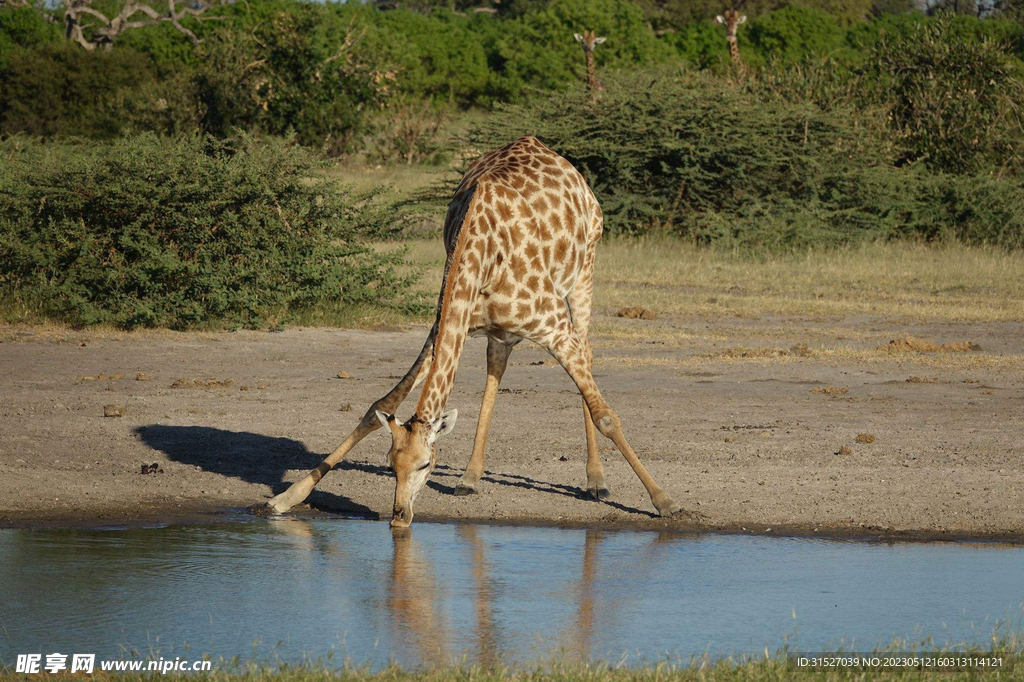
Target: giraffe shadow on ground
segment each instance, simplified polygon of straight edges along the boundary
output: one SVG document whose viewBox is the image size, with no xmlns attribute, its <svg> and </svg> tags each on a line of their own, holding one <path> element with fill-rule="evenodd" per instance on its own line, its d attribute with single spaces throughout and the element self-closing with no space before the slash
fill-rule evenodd
<svg viewBox="0 0 1024 682">
<path fill-rule="evenodd" d="M 310 451 L 301 442 L 288 438 L 267 436 L 248 432 L 239 432 L 203 426 L 175 426 L 154 424 L 135 428 L 135 434 L 146 445 L 165 454 L 172 461 L 194 466 L 206 471 L 269 487 L 274 496 L 282 492 L 291 484 L 281 479 L 287 471 L 311 469 L 321 462 L 324 456 Z M 345 496 L 315 489 L 307 501 L 314 509 L 375 519 L 381 518 L 377 512 Z"/>
<path fill-rule="evenodd" d="M 154 424 L 135 428 L 135 433 L 144 444 L 165 454 L 170 460 L 228 477 L 268 486 L 275 496 L 287 489 L 290 483 L 281 480 L 289 470 L 305 470 L 314 468 L 327 455 L 310 452 L 304 444 L 293 439 L 200 426 L 175 426 Z M 570 485 L 541 481 L 525 476 L 486 470 L 481 480 L 496 485 L 513 487 L 590 501 L 584 489 Z M 345 496 L 315 489 L 307 500 L 310 507 L 323 511 L 356 515 L 377 519 L 380 515 L 369 508 Z M 462 471 L 446 465 L 438 465 L 428 486 L 441 494 L 455 495 L 455 486 L 436 479 L 459 479 Z M 363 461 L 344 460 L 335 467 L 334 471 L 357 471 L 389 478 L 393 476 L 390 467 Z M 656 514 L 608 500 L 601 503 L 624 512 L 652 516 Z"/>
<path fill-rule="evenodd" d="M 541 481 L 525 476 L 485 470 L 480 480 L 488 483 L 565 496 L 594 503 L 583 488 L 569 485 Z M 436 480 L 438 477 L 460 479 L 463 471 L 447 465 L 437 465 L 432 475 L 435 480 L 427 480 L 428 487 L 443 494 L 455 495 L 455 486 Z M 353 470 L 388 477 L 393 477 L 390 467 L 360 461 L 344 460 L 335 467 L 335 471 Z M 658 517 L 654 513 L 605 499 L 601 503 L 624 512 L 643 515 L 651 517 Z"/>
</svg>

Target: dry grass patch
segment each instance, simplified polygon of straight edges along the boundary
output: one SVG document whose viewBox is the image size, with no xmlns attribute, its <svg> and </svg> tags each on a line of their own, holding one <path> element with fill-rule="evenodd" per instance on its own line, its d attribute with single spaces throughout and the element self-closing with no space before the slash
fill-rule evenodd
<svg viewBox="0 0 1024 682">
<path fill-rule="evenodd" d="M 944 343 L 940 345 L 927 340 L 911 336 L 907 336 L 902 338 L 890 340 L 888 344 L 879 347 L 878 349 L 892 353 L 919 352 L 961 352 L 980 351 L 981 347 L 977 344 L 967 341 Z"/>
<path fill-rule="evenodd" d="M 645 306 L 670 314 L 747 317 L 768 314 L 825 317 L 867 314 L 923 321 L 940 320 L 985 321 L 1024 319 L 1024 256 L 992 248 L 955 245 L 939 246 L 892 243 L 755 258 L 744 253 L 700 248 L 675 240 L 644 239 L 640 240 L 608 240 L 598 251 L 596 305 L 616 310 L 626 306 Z"/>
</svg>

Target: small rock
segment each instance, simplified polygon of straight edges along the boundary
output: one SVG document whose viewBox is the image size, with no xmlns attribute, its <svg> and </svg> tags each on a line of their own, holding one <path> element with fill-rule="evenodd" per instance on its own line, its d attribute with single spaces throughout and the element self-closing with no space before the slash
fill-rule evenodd
<svg viewBox="0 0 1024 682">
<path fill-rule="evenodd" d="M 108 404 L 103 407 L 103 411 L 104 417 L 121 417 L 125 415 L 128 409 L 128 407 L 124 405 Z"/>
<path fill-rule="evenodd" d="M 164 471 L 157 462 L 150 464 L 142 464 L 140 468 L 140 475 L 160 474 L 164 474 Z"/>
<path fill-rule="evenodd" d="M 563 462 L 564 462 L 568 461 L 568 457 L 567 457 L 563 455 L 558 458 L 558 461 Z"/>
<path fill-rule="evenodd" d="M 856 436 L 856 443 L 869 444 L 875 442 L 875 435 L 868 433 L 861 433 Z"/>
<path fill-rule="evenodd" d="M 150 378 L 146 373 L 139 371 L 136 375 L 135 379 L 138 381 L 148 381 L 151 379 Z"/>
<path fill-rule="evenodd" d="M 734 439 L 727 437 L 724 440 L 725 443 L 733 443 L 735 442 Z"/>
<path fill-rule="evenodd" d="M 352 376 L 348 373 L 344 371 L 339 371 L 337 374 L 337 378 L 342 379 L 350 379 L 351 377 Z"/>
<path fill-rule="evenodd" d="M 834 454 L 844 456 L 852 454 L 852 451 L 849 447 L 844 445 Z"/>
<path fill-rule="evenodd" d="M 344 403 L 339 407 L 339 411 L 346 412 L 351 411 L 352 407 L 351 403 Z"/>
</svg>

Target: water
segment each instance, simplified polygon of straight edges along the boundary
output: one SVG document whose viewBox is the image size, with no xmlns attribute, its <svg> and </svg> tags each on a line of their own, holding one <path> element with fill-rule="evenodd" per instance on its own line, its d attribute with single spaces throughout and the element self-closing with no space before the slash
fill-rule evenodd
<svg viewBox="0 0 1024 682">
<path fill-rule="evenodd" d="M 753 654 L 785 644 L 804 652 L 834 649 L 869 650 L 899 638 L 917 641 L 930 636 L 937 645 L 986 642 L 998 620 L 1019 626 L 1024 593 L 1024 548 L 958 544 L 894 544 L 777 538 L 416 523 L 410 532 L 394 536 L 383 521 L 281 519 L 213 525 L 120 530 L 0 530 L 0 659 L 10 664 L 17 653 L 97 653 L 98 658 L 149 655 L 296 661 L 321 658 L 380 666 L 393 660 L 405 664 L 527 662 L 560 659 L 644 662 L 701 655 Z"/>
</svg>

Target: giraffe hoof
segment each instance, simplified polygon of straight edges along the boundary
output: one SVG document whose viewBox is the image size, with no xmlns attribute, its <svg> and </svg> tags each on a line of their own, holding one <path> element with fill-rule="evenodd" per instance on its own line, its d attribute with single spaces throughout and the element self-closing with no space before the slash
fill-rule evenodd
<svg viewBox="0 0 1024 682">
<path fill-rule="evenodd" d="M 609 488 L 602 486 L 596 486 L 587 489 L 586 496 L 590 499 L 596 501 L 604 500 L 610 498 L 611 494 Z"/>
<path fill-rule="evenodd" d="M 675 504 L 671 499 L 666 496 L 655 503 L 655 505 L 660 516 L 664 518 L 677 518 L 685 515 L 685 511 Z"/>
<path fill-rule="evenodd" d="M 473 487 L 468 486 L 460 483 L 455 487 L 454 494 L 457 496 L 465 496 L 470 495 L 477 494 L 477 490 Z"/>
</svg>

